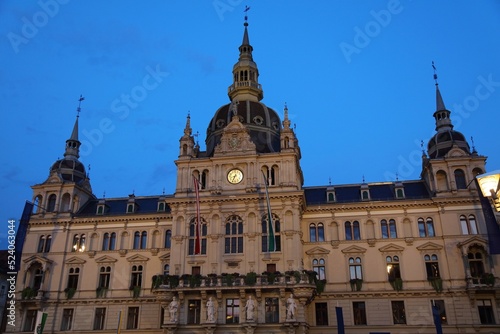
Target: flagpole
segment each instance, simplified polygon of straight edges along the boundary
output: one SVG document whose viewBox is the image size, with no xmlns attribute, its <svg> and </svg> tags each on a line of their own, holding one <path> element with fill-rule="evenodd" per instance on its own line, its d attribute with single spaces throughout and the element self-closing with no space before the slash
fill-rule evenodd
<svg viewBox="0 0 500 334">
<path fill-rule="evenodd" d="M 266 194 L 266 198 L 268 215 L 268 252 L 275 251 L 276 248 L 275 245 L 274 227 L 273 225 L 272 214 L 268 189 L 268 182 L 266 176 L 262 170 L 262 173 L 264 180 Z"/>
<path fill-rule="evenodd" d="M 119 334 L 121 333 L 121 321 L 122 311 L 119 311 L 119 313 L 118 324 L 116 333 Z"/>
</svg>

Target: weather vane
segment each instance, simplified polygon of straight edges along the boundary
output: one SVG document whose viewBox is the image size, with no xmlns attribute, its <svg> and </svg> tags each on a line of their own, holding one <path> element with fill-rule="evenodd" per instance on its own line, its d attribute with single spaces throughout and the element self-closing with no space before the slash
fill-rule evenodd
<svg viewBox="0 0 500 334">
<path fill-rule="evenodd" d="M 436 68 L 434 62 L 435 61 L 432 61 L 432 65 L 434 72 L 434 73 L 433 77 L 435 81 L 435 85 L 437 86 L 438 84 L 438 80 L 437 82 L 438 77 L 436 72 Z"/>
<path fill-rule="evenodd" d="M 247 13 L 250 9 L 250 7 L 249 6 L 245 6 L 244 14 L 245 13 Z M 248 19 L 248 17 L 246 14 L 244 18 L 245 19 L 245 23 L 247 23 Z"/>
<path fill-rule="evenodd" d="M 77 110 L 77 116 L 78 118 L 81 110 L 81 102 L 85 99 L 81 94 L 78 100 L 79 102 Z"/>
</svg>

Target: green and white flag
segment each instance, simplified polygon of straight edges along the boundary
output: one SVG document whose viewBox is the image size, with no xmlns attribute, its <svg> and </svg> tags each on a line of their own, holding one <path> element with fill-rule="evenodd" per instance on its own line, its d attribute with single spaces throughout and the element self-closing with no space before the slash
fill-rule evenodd
<svg viewBox="0 0 500 334">
<path fill-rule="evenodd" d="M 45 325 L 48 314 L 41 311 L 38 311 L 36 320 L 34 334 L 43 334 L 43 330 Z"/>
</svg>

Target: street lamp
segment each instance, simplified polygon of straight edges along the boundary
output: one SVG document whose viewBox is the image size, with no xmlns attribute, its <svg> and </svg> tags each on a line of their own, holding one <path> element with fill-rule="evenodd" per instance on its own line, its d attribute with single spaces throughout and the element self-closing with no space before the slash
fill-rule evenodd
<svg viewBox="0 0 500 334">
<path fill-rule="evenodd" d="M 496 170 L 491 172 L 479 175 L 476 176 L 478 183 L 484 197 L 491 198 L 494 206 L 497 212 L 500 212 L 500 170 Z"/>
</svg>

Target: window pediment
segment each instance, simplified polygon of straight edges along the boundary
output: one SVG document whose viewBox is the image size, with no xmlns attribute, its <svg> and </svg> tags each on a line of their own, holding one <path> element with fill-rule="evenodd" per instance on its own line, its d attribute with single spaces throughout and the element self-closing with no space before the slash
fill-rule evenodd
<svg viewBox="0 0 500 334">
<path fill-rule="evenodd" d="M 65 264 L 68 264 L 81 265 L 86 263 L 86 261 L 80 258 L 76 257 L 72 257 L 65 261 Z"/>
<path fill-rule="evenodd" d="M 416 250 L 422 251 L 439 250 L 441 250 L 443 247 L 440 245 L 432 242 L 428 242 L 424 244 L 416 247 L 418 249 Z"/>
<path fill-rule="evenodd" d="M 402 252 L 404 249 L 404 247 L 396 245 L 397 244 L 390 243 L 392 244 L 389 244 L 380 248 L 379 249 L 380 252 Z"/>
<path fill-rule="evenodd" d="M 109 256 L 105 255 L 106 256 L 103 256 L 95 260 L 98 263 L 112 263 L 117 262 L 117 260 Z"/>
<path fill-rule="evenodd" d="M 348 247 L 340 251 L 345 254 L 350 253 L 365 253 L 366 251 L 366 249 L 365 248 L 353 245 L 353 246 Z"/>
<path fill-rule="evenodd" d="M 159 257 L 159 260 L 164 261 L 169 261 L 170 259 L 170 253 L 166 253 L 168 254 L 165 254 Z"/>
<path fill-rule="evenodd" d="M 306 252 L 307 255 L 325 255 L 330 253 L 330 251 L 324 248 L 320 247 L 315 247 L 307 251 Z"/>
<path fill-rule="evenodd" d="M 484 239 L 480 237 L 476 236 L 475 236 L 457 244 L 458 247 L 461 248 L 469 248 L 474 245 L 477 245 L 484 248 L 484 249 L 488 249 L 488 242 Z"/>
<path fill-rule="evenodd" d="M 132 256 L 127 258 L 127 261 L 132 262 L 144 262 L 149 261 L 149 258 L 146 257 L 138 254 Z"/>
</svg>

